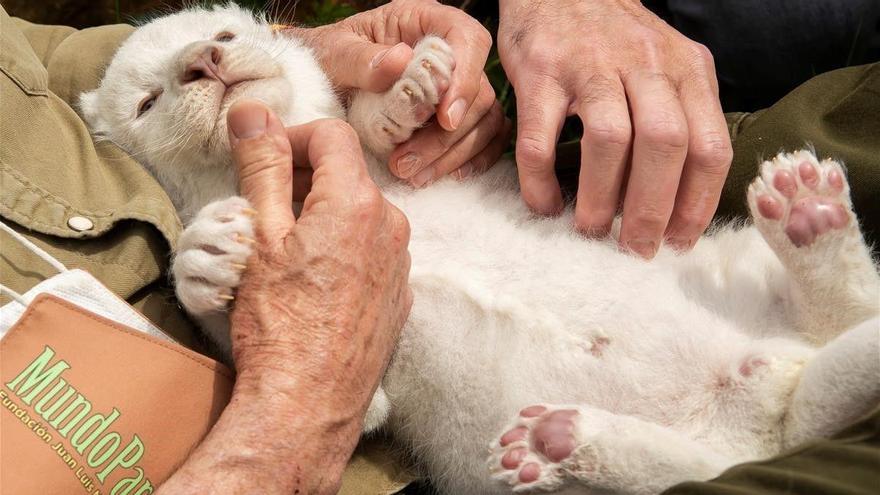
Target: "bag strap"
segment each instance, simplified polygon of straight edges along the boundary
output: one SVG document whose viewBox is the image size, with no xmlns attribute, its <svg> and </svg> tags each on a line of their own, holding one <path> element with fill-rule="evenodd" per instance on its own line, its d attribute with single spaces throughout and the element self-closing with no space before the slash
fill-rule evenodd
<svg viewBox="0 0 880 495">
<path fill-rule="evenodd" d="M 60 274 L 68 271 L 67 267 L 47 252 L 39 247 L 0 220 L 0 230 L 4 231 L 25 247 L 27 249 L 57 270 Z M 4 294 L 26 307 L 27 303 L 19 293 L 0 283 L 0 293 Z"/>
</svg>

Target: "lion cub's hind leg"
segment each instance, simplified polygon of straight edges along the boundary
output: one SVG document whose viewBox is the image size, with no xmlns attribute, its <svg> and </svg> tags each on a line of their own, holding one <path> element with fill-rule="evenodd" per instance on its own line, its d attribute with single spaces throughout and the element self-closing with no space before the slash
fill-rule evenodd
<svg viewBox="0 0 880 495">
<path fill-rule="evenodd" d="M 761 165 L 761 175 L 749 186 L 748 199 L 754 223 L 787 270 L 791 279 L 789 310 L 794 321 L 810 340 L 817 344 L 825 343 L 847 329 L 880 313 L 880 278 L 859 228 L 849 195 L 849 186 L 842 166 L 829 158 L 820 162 L 809 150 L 789 154 L 783 153 Z"/>
<path fill-rule="evenodd" d="M 489 469 L 494 479 L 511 487 L 515 493 L 569 488 L 566 492 L 592 493 L 595 489 L 624 494 L 655 494 L 672 485 L 687 480 L 705 480 L 720 474 L 732 461 L 670 429 L 632 417 L 583 406 L 534 405 L 523 409 L 490 447 Z"/>
</svg>

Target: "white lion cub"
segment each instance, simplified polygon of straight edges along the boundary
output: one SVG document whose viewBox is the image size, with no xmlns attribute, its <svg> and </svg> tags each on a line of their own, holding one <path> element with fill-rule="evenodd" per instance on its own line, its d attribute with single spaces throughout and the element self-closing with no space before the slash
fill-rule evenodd
<svg viewBox="0 0 880 495">
<path fill-rule="evenodd" d="M 800 442 L 829 435 L 867 411 L 880 399 L 880 358 L 878 354 L 880 279 L 858 228 L 842 166 L 802 150 L 764 162 L 747 195 L 755 226 L 720 229 L 682 256 L 663 248 L 651 263 L 618 251 L 612 242 L 585 240 L 570 230 L 571 212 L 556 219 L 533 218 L 519 198 L 514 165 L 506 162 L 467 182 L 443 180 L 422 191 L 396 184 L 383 167 L 388 154 L 430 115 L 454 67 L 453 53 L 442 39 L 428 36 L 414 45 L 414 58 L 398 83 L 385 94 L 354 94 L 346 118 L 361 136 L 375 182 L 410 219 L 414 307 L 368 419 L 368 428 L 384 427 L 411 452 L 442 492 L 456 495 L 551 490 L 573 493 L 655 493 L 683 480 L 712 478 L 735 463 L 769 456 Z M 307 47 L 235 6 L 211 10 L 193 9 L 155 20 L 137 30 L 118 51 L 98 89 L 81 96 L 81 110 L 96 135 L 113 141 L 144 163 L 166 189 L 186 225 L 175 254 L 173 271 L 180 300 L 216 342 L 228 349 L 226 310 L 250 250 L 252 229 L 230 160 L 225 114 L 233 101 L 244 96 L 260 98 L 290 126 L 325 117 L 345 118 L 347 113 Z"/>
</svg>

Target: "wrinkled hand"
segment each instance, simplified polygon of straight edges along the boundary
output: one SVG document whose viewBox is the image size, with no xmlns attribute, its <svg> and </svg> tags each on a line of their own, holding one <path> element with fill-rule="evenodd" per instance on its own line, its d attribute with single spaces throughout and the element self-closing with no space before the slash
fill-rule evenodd
<svg viewBox="0 0 880 495">
<path fill-rule="evenodd" d="M 239 373 L 237 382 L 272 389 L 274 394 L 290 397 L 297 407 L 289 414 L 312 423 L 299 429 L 323 436 L 316 463 L 327 470 L 326 458 L 340 458 L 333 466 L 343 466 L 359 438 L 363 416 L 383 373 L 411 305 L 412 296 L 407 283 L 410 259 L 407 249 L 409 230 L 405 216 L 384 199 L 368 176 L 356 134 L 342 121 L 322 120 L 284 130 L 280 121 L 261 104 L 253 101 L 239 101 L 229 111 L 230 141 L 239 172 L 241 193 L 257 210 L 255 254 L 250 258 L 237 293 L 231 328 L 233 356 Z M 313 170 L 311 186 L 298 219 L 292 213 L 293 163 L 310 164 Z M 297 445 L 302 439 L 287 439 Z"/>
<path fill-rule="evenodd" d="M 608 232 L 621 201 L 624 209 L 619 243 L 646 258 L 652 258 L 664 237 L 677 249 L 690 249 L 711 221 L 733 155 L 720 104 L 712 57 L 707 49 L 681 35 L 634 0 L 549 0 L 545 1 L 501 0 L 499 48 L 502 63 L 516 91 L 518 108 L 517 160 L 524 199 L 534 210 L 549 215 L 563 208 L 559 185 L 554 174 L 555 145 L 565 116 L 577 114 L 583 122 L 582 160 L 575 216 L 576 227 L 582 232 L 601 235 Z"/>
<path fill-rule="evenodd" d="M 256 209 L 254 250 L 239 286 L 231 321 L 232 350 L 238 372 L 230 401 L 207 436 L 157 492 L 166 495 L 201 493 L 249 493 L 255 489 L 264 494 L 337 494 L 342 473 L 360 435 L 363 416 L 380 379 L 412 302 L 408 284 L 408 225 L 402 213 L 386 202 L 368 177 L 356 136 L 347 124 L 327 119 L 288 129 L 263 105 L 254 101 L 238 101 L 230 109 L 227 116 L 233 158 L 239 173 L 241 193 Z M 297 178 L 293 163 L 311 164 L 313 182 L 299 219 L 291 210 Z"/>
<path fill-rule="evenodd" d="M 509 138 L 511 128 L 483 71 L 492 41 L 490 35 L 481 24 L 460 10 L 439 4 L 432 0 L 397 0 L 375 9 L 358 14 L 331 25 L 305 30 L 295 30 L 293 34 L 303 37 L 315 50 L 322 65 L 336 85 L 346 90 L 355 88 L 377 93 L 388 89 L 399 77 L 412 55 L 411 46 L 428 33 L 443 37 L 453 49 L 456 63 L 449 89 L 439 103 L 435 122 L 416 132 L 407 142 L 400 145 L 389 158 L 389 170 L 402 179 L 411 179 L 430 166 L 435 166 L 435 178 L 454 172 L 458 178 L 487 169 L 498 160 Z"/>
</svg>

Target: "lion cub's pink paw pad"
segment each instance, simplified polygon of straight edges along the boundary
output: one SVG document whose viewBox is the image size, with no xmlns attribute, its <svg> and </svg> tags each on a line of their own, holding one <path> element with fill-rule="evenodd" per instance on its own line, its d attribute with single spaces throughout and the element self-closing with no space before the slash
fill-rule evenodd
<svg viewBox="0 0 880 495">
<path fill-rule="evenodd" d="M 562 484 L 562 471 L 560 463 L 566 460 L 577 447 L 575 428 L 580 414 L 576 409 L 538 405 L 524 408 L 513 422 L 493 445 L 489 463 L 495 479 L 504 482 L 513 487 L 515 492 L 536 489 L 554 489 Z"/>
<path fill-rule="evenodd" d="M 774 159 L 761 165 L 761 175 L 749 187 L 749 201 L 755 213 L 763 219 L 778 223 L 778 227 L 796 247 L 812 245 L 818 238 L 829 231 L 844 228 L 850 223 L 850 204 L 848 198 L 848 189 L 841 166 L 832 160 L 817 161 L 814 155 L 804 150 L 793 154 L 781 154 Z"/>
</svg>

